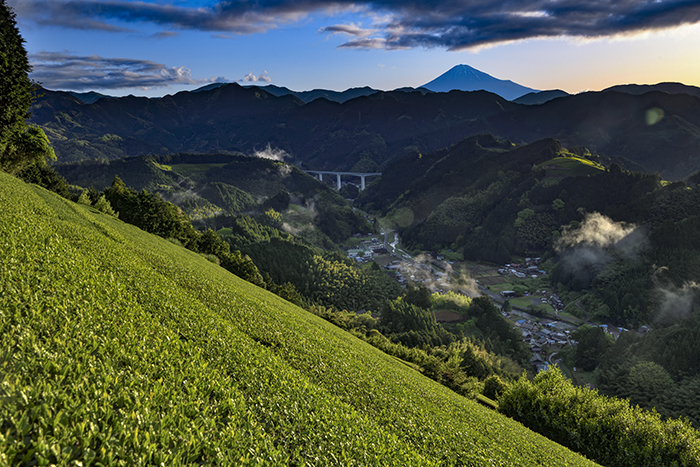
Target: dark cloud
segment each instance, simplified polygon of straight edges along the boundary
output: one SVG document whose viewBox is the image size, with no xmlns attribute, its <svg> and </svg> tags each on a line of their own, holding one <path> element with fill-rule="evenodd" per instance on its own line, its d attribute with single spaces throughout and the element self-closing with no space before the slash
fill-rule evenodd
<svg viewBox="0 0 700 467">
<path fill-rule="evenodd" d="M 144 89 L 165 87 L 173 85 L 198 85 L 223 80 L 222 78 L 202 79 L 194 79 L 191 75 L 190 70 L 185 67 L 169 67 L 152 61 L 122 58 L 106 58 L 95 55 L 85 56 L 78 56 L 60 52 L 42 52 L 28 56 L 33 67 L 31 78 L 39 82 L 48 89 L 56 89 L 80 91 L 84 90 L 138 88 Z"/>
<path fill-rule="evenodd" d="M 152 35 L 151 37 L 159 39 L 164 39 L 172 37 L 176 37 L 180 34 L 179 33 L 172 31 L 162 31 Z"/>
<path fill-rule="evenodd" d="M 85 29 L 99 29 L 117 32 L 125 30 L 123 23 L 147 22 L 170 28 L 200 30 L 220 33 L 247 34 L 262 32 L 287 24 L 298 22 L 312 14 L 332 15 L 341 12 L 354 11 L 373 20 L 372 29 L 363 29 L 353 24 L 328 26 L 321 29 L 322 33 L 351 35 L 351 39 L 340 47 L 350 48 L 388 48 L 437 47 L 457 50 L 531 38 L 561 37 L 596 38 L 668 28 L 700 22 L 700 2 L 696 0 L 624 0 L 612 2 L 608 0 L 536 0 L 528 2 L 468 0 L 415 1 L 381 0 L 374 1 L 282 0 L 265 1 L 225 0 L 208 7 L 197 8 L 137 1 L 37 0 L 9 0 L 20 17 L 40 24 Z"/>
<path fill-rule="evenodd" d="M 369 36 L 378 32 L 378 29 L 364 29 L 358 26 L 353 23 L 349 24 L 344 24 L 328 26 L 321 28 L 318 32 L 322 34 L 324 33 L 331 34 L 331 35 L 336 34 L 347 35 L 355 37 L 365 37 Z"/>
<path fill-rule="evenodd" d="M 187 7 L 168 4 L 159 4 L 140 1 L 111 0 L 101 1 L 75 0 L 10 0 L 11 5 L 21 19 L 28 19 L 39 24 L 81 29 L 96 29 L 119 32 L 129 29 L 112 25 L 109 21 L 117 21 L 130 23 L 145 22 L 174 28 L 218 32 L 228 32 L 238 34 L 249 34 L 263 32 L 277 27 L 281 24 L 297 22 L 314 12 L 334 9 L 337 3 L 329 2 L 280 1 L 274 2 L 249 2 L 238 0 L 224 0 L 211 7 Z"/>
</svg>

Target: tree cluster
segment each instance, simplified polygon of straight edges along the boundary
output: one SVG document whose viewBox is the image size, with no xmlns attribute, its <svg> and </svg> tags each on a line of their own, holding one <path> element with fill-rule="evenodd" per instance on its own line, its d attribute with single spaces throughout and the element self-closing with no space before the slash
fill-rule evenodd
<svg viewBox="0 0 700 467">
<path fill-rule="evenodd" d="M 659 414 L 631 406 L 628 401 L 601 395 L 596 391 L 574 386 L 557 368 L 538 374 L 532 382 L 523 377 L 510 385 L 499 400 L 499 411 L 551 439 L 604 465 L 658 466 L 663 465 L 700 466 L 700 438 L 697 431 L 687 422 L 679 420 L 662 420 Z"/>
<path fill-rule="evenodd" d="M 700 354 L 700 310 L 696 309 L 688 316 L 671 323 L 660 324 L 651 331 L 642 336 L 632 333 L 624 333 L 601 359 L 598 369 L 598 385 L 601 391 L 612 396 L 629 398 L 631 402 L 649 410 L 655 409 L 664 417 L 687 417 L 696 427 L 700 426 L 700 369 L 697 364 Z"/>
</svg>

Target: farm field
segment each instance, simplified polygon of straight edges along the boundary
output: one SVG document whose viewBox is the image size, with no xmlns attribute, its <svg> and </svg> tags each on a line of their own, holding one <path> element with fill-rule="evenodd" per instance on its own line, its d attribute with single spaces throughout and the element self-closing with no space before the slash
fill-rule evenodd
<svg viewBox="0 0 700 467">
<path fill-rule="evenodd" d="M 517 465 L 595 465 L 589 461 L 513 421 L 456 394 L 338 328 L 241 279 L 192 252 L 89 208 L 65 200 L 0 172 L 0 417 L 3 421 L 0 437 L 0 464 L 167 465 Z"/>
<path fill-rule="evenodd" d="M 536 165 L 535 168 L 542 168 L 546 170 L 546 176 L 543 182 L 549 182 L 557 180 L 565 176 L 584 176 L 594 174 L 604 169 L 603 166 L 588 159 L 570 155 L 566 157 L 557 157 Z"/>
</svg>

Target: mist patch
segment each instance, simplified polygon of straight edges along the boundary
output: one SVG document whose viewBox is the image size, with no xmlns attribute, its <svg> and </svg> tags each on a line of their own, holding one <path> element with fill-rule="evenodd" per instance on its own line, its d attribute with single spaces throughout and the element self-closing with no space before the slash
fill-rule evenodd
<svg viewBox="0 0 700 467">
<path fill-rule="evenodd" d="M 588 288 L 593 279 L 606 265 L 619 258 L 630 260 L 638 258 L 640 252 L 648 246 L 647 233 L 645 228 L 623 222 L 617 222 L 599 213 L 588 213 L 578 228 L 564 227 L 562 236 L 555 245 L 555 249 L 559 254 L 561 259 L 560 264 L 568 275 L 573 277 L 578 288 Z"/>
</svg>

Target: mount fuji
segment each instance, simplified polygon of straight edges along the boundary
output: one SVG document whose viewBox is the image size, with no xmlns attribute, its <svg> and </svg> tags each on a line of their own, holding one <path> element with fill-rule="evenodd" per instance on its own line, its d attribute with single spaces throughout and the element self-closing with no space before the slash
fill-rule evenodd
<svg viewBox="0 0 700 467">
<path fill-rule="evenodd" d="M 462 64 L 454 67 L 428 83 L 422 86 L 422 87 L 435 92 L 448 92 L 452 90 L 472 91 L 485 90 L 499 95 L 505 99 L 512 100 L 532 92 L 538 92 L 538 90 L 526 87 L 509 80 L 501 80 L 467 65 Z"/>
</svg>

